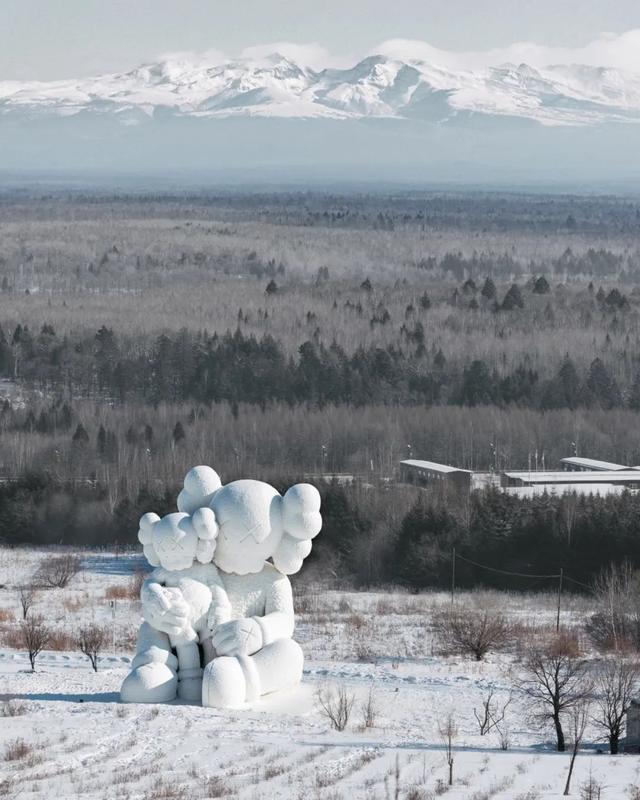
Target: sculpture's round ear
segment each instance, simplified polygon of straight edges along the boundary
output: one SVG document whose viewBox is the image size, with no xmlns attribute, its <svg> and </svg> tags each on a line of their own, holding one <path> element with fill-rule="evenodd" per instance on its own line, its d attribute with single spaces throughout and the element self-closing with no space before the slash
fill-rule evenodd
<svg viewBox="0 0 640 800">
<path fill-rule="evenodd" d="M 302 483 L 293 486 L 285 494 L 283 500 L 283 527 L 285 532 L 296 539 L 303 540 L 314 538 L 322 528 L 322 519 L 320 513 L 321 498 L 317 489 L 310 484 Z"/>
<path fill-rule="evenodd" d="M 197 534 L 199 539 L 196 552 L 196 559 L 201 563 L 209 563 L 212 561 L 216 546 L 216 542 L 218 533 L 218 527 L 215 514 L 211 508 L 198 508 L 192 515 L 191 522 Z"/>
<path fill-rule="evenodd" d="M 303 540 L 295 538 L 285 533 L 282 538 L 278 547 L 272 558 L 275 567 L 281 572 L 287 575 L 293 574 L 299 571 L 305 558 L 308 556 L 312 548 L 312 541 L 308 538 Z"/>
<path fill-rule="evenodd" d="M 155 567 L 160 566 L 160 561 L 153 545 L 153 527 L 161 519 L 158 515 L 150 511 L 142 516 L 139 523 L 138 539 L 143 545 L 143 552 L 150 565 Z"/>
<path fill-rule="evenodd" d="M 159 516 L 152 512 L 150 512 L 143 515 L 139 522 L 138 540 L 144 545 L 148 545 L 152 543 L 152 534 L 154 525 L 161 520 Z"/>
<path fill-rule="evenodd" d="M 191 469 L 185 477 L 183 489 L 178 496 L 177 505 L 180 512 L 191 514 L 198 509 L 208 506 L 214 494 L 222 485 L 219 475 L 211 467 L 205 466 L 198 466 Z"/>
</svg>

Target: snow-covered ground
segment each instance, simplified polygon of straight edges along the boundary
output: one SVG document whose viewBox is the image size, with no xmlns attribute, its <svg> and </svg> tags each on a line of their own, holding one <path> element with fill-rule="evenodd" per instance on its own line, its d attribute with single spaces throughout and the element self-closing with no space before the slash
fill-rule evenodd
<svg viewBox="0 0 640 800">
<path fill-rule="evenodd" d="M 138 555 L 83 553 L 83 571 L 64 589 L 40 591 L 34 607 L 55 630 L 69 635 L 91 619 L 110 627 L 110 642 L 94 674 L 87 659 L 71 649 L 43 652 L 32 674 L 25 652 L 3 646 L 0 653 L 0 739 L 0 798 L 144 798 L 203 798 L 229 796 L 244 798 L 430 798 L 441 795 L 456 800 L 560 798 L 564 787 L 570 755 L 554 753 L 549 732 L 537 730 L 529 723 L 521 694 L 513 690 L 513 677 L 519 668 L 517 653 L 490 654 L 483 663 L 440 654 L 429 629 L 430 611 L 449 602 L 445 594 L 359 593 L 314 590 L 302 585 L 304 578 L 293 577 L 300 612 L 296 635 L 307 657 L 303 684 L 296 692 L 269 698 L 247 709 L 221 712 L 186 705 L 140 706 L 119 704 L 118 692 L 132 653 L 139 616 L 138 602 L 125 597 L 108 604 L 113 594 L 127 594 L 143 561 Z M 590 773 L 603 787 L 602 800 L 632 797 L 630 786 L 640 783 L 640 755 L 609 756 L 591 727 L 576 765 L 572 788 L 575 797 Z M 0 549 L 0 628 L 3 636 L 17 625 L 21 614 L 16 589 L 52 551 Z M 513 691 L 505 728 L 508 750 L 502 750 L 498 735 L 480 736 L 473 711 L 491 686 L 504 702 Z M 356 699 L 346 731 L 334 732 L 320 711 L 316 696 L 317 687 L 343 684 Z M 554 597 L 505 595 L 498 599 L 525 628 L 554 622 Z M 448 769 L 437 724 L 451 711 L 455 717 L 454 786 L 447 787 Z M 565 624 L 577 622 L 588 612 L 588 601 L 567 597 L 563 614 Z M 364 729 L 361 708 L 371 689 L 378 714 L 374 727 Z"/>
</svg>

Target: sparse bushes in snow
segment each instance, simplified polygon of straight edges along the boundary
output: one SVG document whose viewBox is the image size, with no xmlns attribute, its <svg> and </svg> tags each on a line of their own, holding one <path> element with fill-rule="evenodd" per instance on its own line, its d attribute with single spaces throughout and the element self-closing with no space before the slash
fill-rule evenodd
<svg viewBox="0 0 640 800">
<path fill-rule="evenodd" d="M 47 558 L 40 565 L 34 577 L 35 583 L 46 588 L 65 588 L 71 580 L 81 570 L 81 563 L 79 558 L 71 553 Z"/>
<path fill-rule="evenodd" d="M 348 692 L 344 683 L 337 686 L 319 686 L 316 692 L 316 697 L 320 707 L 321 712 L 329 721 L 332 727 L 338 731 L 343 731 L 346 727 L 348 723 L 355 700 L 355 695 Z"/>
<path fill-rule="evenodd" d="M 460 606 L 435 613 L 433 620 L 433 627 L 441 643 L 447 650 L 473 656 L 478 661 L 482 660 L 488 652 L 500 649 L 505 646 L 512 636 L 512 627 L 504 615 L 493 609 L 475 609 L 470 606 Z"/>
<path fill-rule="evenodd" d="M 51 635 L 50 629 L 46 626 L 42 617 L 32 615 L 20 623 L 20 634 L 22 645 L 27 651 L 32 670 L 35 670 L 35 663 L 38 656 L 42 650 L 46 647 L 49 642 Z"/>
<path fill-rule="evenodd" d="M 94 672 L 98 672 L 98 658 L 107 640 L 107 633 L 105 629 L 95 624 L 81 628 L 78 634 L 77 642 L 78 649 L 89 659 Z"/>
</svg>

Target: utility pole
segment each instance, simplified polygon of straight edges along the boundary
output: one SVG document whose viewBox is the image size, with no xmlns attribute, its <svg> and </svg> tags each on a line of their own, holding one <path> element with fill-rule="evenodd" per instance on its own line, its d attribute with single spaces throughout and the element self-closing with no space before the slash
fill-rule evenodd
<svg viewBox="0 0 640 800">
<path fill-rule="evenodd" d="M 455 592 L 455 570 L 456 554 L 456 550 L 453 546 L 452 552 L 451 575 L 451 605 L 453 606 L 454 602 Z"/>
<path fill-rule="evenodd" d="M 562 589 L 563 579 L 563 569 L 562 566 L 560 569 L 558 590 L 557 607 L 556 632 L 559 632 L 560 624 L 561 600 Z"/>
</svg>

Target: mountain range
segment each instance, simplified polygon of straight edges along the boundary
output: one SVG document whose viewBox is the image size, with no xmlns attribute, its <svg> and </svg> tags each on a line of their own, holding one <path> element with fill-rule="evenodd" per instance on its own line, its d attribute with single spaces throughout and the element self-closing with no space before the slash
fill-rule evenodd
<svg viewBox="0 0 640 800">
<path fill-rule="evenodd" d="M 502 64 L 479 70 L 453 70 L 420 60 L 371 55 L 349 68 L 313 69 L 277 53 L 262 58 L 243 58 L 221 62 L 204 58 L 169 58 L 128 71 L 95 77 L 50 81 L 0 81 L 0 167 L 123 167 L 195 166 L 212 167 L 285 163 L 305 165 L 354 163 L 391 167 L 403 160 L 404 166 L 480 163 L 510 169 L 527 166 L 515 160 L 518 140 L 548 172 L 565 156 L 575 171 L 588 166 L 599 148 L 617 147 L 618 168 L 636 169 L 640 127 L 640 75 L 613 68 L 569 64 L 535 68 L 525 64 Z"/>
</svg>

